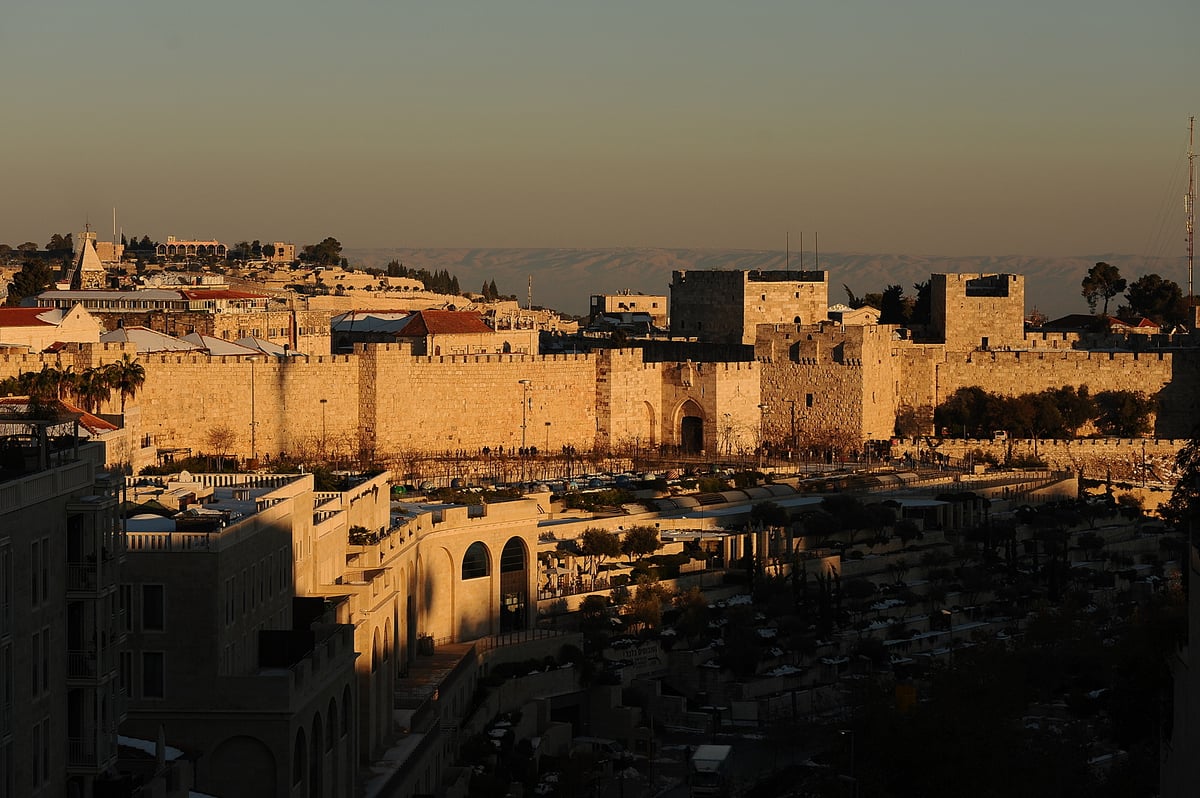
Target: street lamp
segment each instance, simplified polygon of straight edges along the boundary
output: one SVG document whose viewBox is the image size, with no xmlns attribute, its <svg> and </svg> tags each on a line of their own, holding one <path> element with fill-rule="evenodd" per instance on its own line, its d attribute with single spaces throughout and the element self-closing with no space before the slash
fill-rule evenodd
<svg viewBox="0 0 1200 798">
<path fill-rule="evenodd" d="M 763 463 L 765 446 L 765 426 L 769 405 L 765 403 L 761 403 L 757 406 L 760 411 L 760 417 L 759 442 L 758 449 L 759 453 L 758 462 L 758 470 L 761 471 L 763 467 Z"/>
<path fill-rule="evenodd" d="M 858 784 L 855 772 L 855 735 L 853 730 L 849 729 L 843 729 L 838 732 L 840 736 L 848 736 L 849 740 L 850 753 L 849 762 L 849 777 L 851 793 L 852 798 L 857 798 L 858 792 Z"/>
<path fill-rule="evenodd" d="M 520 455 L 522 464 L 521 473 L 521 479 L 523 483 L 526 478 L 526 461 L 525 457 L 526 453 L 528 394 L 531 383 L 531 379 L 522 379 L 518 381 L 522 388 L 522 398 L 521 402 L 522 410 L 522 417 L 521 430 L 522 434 Z"/>
<path fill-rule="evenodd" d="M 326 405 L 328 400 L 324 398 L 319 400 L 321 407 L 322 432 L 321 441 L 321 451 L 323 457 L 326 453 Z"/>
</svg>

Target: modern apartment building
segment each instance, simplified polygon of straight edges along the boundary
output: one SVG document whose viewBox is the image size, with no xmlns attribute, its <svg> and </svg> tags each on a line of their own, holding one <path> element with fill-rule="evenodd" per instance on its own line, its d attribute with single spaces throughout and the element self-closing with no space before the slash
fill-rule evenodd
<svg viewBox="0 0 1200 798">
<path fill-rule="evenodd" d="M 124 626 L 117 596 L 123 547 L 118 525 L 116 487 L 101 471 L 105 458 L 101 444 L 80 444 L 74 432 L 76 420 L 68 414 L 24 407 L 3 409 L 0 418 L 0 793 L 12 796 L 94 795 L 97 783 L 108 781 L 118 763 L 117 727 L 124 715 L 124 697 L 118 671 Z"/>
</svg>

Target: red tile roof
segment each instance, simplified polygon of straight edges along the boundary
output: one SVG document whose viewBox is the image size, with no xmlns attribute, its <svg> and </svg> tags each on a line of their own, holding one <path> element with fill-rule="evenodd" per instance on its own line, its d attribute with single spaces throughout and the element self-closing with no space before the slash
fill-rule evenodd
<svg viewBox="0 0 1200 798">
<path fill-rule="evenodd" d="M 72 414 L 79 414 L 79 424 L 93 435 L 119 429 L 117 426 L 64 400 L 53 400 L 60 409 Z M 16 397 L 0 397 L 0 407 L 8 407 L 23 411 L 29 405 L 29 398 L 21 395 Z"/>
<path fill-rule="evenodd" d="M 41 314 L 47 313 L 50 309 L 45 308 L 19 307 L 1 307 L 0 312 L 0 327 L 57 326 L 52 323 L 38 318 Z"/>
<path fill-rule="evenodd" d="M 415 313 L 410 321 L 400 330 L 395 333 L 399 337 L 423 337 L 427 335 L 462 334 L 489 334 L 494 331 L 484 323 L 479 313 L 471 311 L 422 310 Z"/>
</svg>

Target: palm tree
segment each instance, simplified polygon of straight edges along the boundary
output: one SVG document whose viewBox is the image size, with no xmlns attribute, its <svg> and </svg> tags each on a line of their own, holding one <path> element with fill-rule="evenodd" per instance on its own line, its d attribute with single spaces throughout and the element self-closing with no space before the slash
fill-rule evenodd
<svg viewBox="0 0 1200 798">
<path fill-rule="evenodd" d="M 126 400 L 134 397 L 145 381 L 146 376 L 144 367 L 126 352 L 121 360 L 108 364 L 105 370 L 109 386 L 113 389 L 119 391 L 121 396 L 121 414 L 124 415 Z"/>
<path fill-rule="evenodd" d="M 88 369 L 79 374 L 75 382 L 74 393 L 82 409 L 90 413 L 95 411 L 101 404 L 109 399 L 113 390 L 106 373 L 99 369 Z"/>
</svg>

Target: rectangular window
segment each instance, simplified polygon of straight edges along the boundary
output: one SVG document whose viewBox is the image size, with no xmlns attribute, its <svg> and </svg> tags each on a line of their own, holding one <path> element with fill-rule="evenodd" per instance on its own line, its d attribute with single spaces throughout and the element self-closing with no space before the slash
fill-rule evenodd
<svg viewBox="0 0 1200 798">
<path fill-rule="evenodd" d="M 41 686 L 44 693 L 49 693 L 49 674 L 51 659 L 51 632 L 49 627 L 42 629 L 41 638 Z"/>
<path fill-rule="evenodd" d="M 31 637 L 31 686 L 30 693 L 32 697 L 36 698 L 41 692 L 40 680 L 41 668 L 40 662 L 41 650 L 40 640 L 41 632 L 39 631 L 33 633 Z"/>
<path fill-rule="evenodd" d="M 142 630 L 147 631 L 163 631 L 165 627 L 165 587 L 160 584 L 142 584 L 141 608 L 142 614 Z"/>
<path fill-rule="evenodd" d="M 165 652 L 142 652 L 142 698 L 163 698 L 165 694 Z"/>
<path fill-rule="evenodd" d="M 42 730 L 41 723 L 35 723 L 32 728 L 33 773 L 33 783 L 35 787 L 41 787 L 41 782 L 40 754 Z"/>
<path fill-rule="evenodd" d="M 44 604 L 49 598 L 49 557 L 50 537 L 42 538 L 41 553 L 41 600 Z"/>
<path fill-rule="evenodd" d="M 119 657 L 119 684 L 120 690 L 128 695 L 130 692 L 132 673 L 132 652 L 128 651 L 121 651 Z"/>
<path fill-rule="evenodd" d="M 31 546 L 31 606 L 35 608 L 39 605 L 40 590 L 39 577 L 40 572 L 39 567 L 40 560 L 41 540 L 33 540 Z"/>
<path fill-rule="evenodd" d="M 812 408 L 814 404 L 814 395 L 811 393 L 807 393 L 805 397 L 805 403 L 807 408 Z"/>
<path fill-rule="evenodd" d="M 126 584 L 122 584 L 119 588 L 119 604 L 122 615 L 121 623 L 123 631 L 128 632 L 132 631 L 132 585 Z"/>
<path fill-rule="evenodd" d="M 10 631 L 12 627 L 13 568 L 12 550 L 10 546 L 6 545 L 0 547 L 0 636 Z"/>
</svg>

